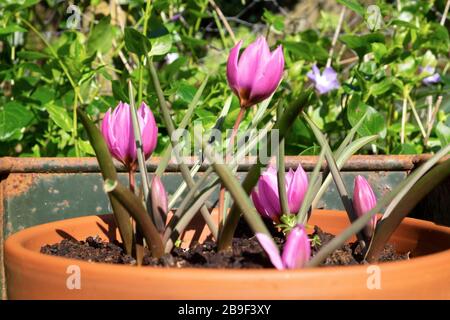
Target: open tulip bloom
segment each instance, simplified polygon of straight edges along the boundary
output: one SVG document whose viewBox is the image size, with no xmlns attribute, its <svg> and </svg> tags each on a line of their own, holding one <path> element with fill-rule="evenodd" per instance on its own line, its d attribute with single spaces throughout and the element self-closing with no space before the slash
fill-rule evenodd
<svg viewBox="0 0 450 320">
<path fill-rule="evenodd" d="M 281 214 L 282 214 L 278 189 L 277 172 L 274 167 L 270 166 L 266 171 L 262 173 L 258 183 L 258 191 L 254 190 L 251 194 L 253 202 L 257 210 L 263 217 L 278 221 Z M 291 168 L 286 175 L 286 189 L 290 214 L 296 214 L 299 210 L 304 198 L 308 185 L 308 179 L 306 174 L 301 165 L 294 171 Z"/>
<path fill-rule="evenodd" d="M 232 49 L 228 58 L 227 67 L 227 77 L 229 85 L 234 93 L 239 97 L 241 108 L 246 108 L 258 103 L 270 97 L 277 88 L 281 80 L 284 68 L 284 59 L 282 47 L 278 46 L 272 53 L 264 37 L 259 37 L 256 41 L 250 44 L 239 57 L 239 53 L 243 42 L 239 41 L 236 46 Z"/>
<path fill-rule="evenodd" d="M 120 102 L 114 110 L 108 109 L 102 121 L 101 130 L 107 144 L 109 150 L 114 158 L 123 163 L 128 169 L 132 169 L 136 168 L 137 154 L 136 146 L 131 117 L 130 106 L 126 103 Z M 157 144 L 158 129 L 153 114 L 146 104 L 142 103 L 140 107 L 137 111 L 137 116 L 139 124 L 145 160 L 152 154 Z"/>
<path fill-rule="evenodd" d="M 179 165 L 185 181 L 170 198 L 170 203 L 175 203 L 182 194 L 182 202 L 175 211 L 171 206 L 163 184 L 159 177 L 167 166 L 169 159 L 162 156 L 157 173 L 150 182 L 145 171 L 145 161 L 156 148 L 158 128 L 151 110 L 143 102 L 138 110 L 134 110 L 134 97 L 130 80 L 130 105 L 120 102 L 114 111 L 108 109 L 102 122 L 100 131 L 81 109 L 78 114 L 87 131 L 105 180 L 105 190 L 110 197 L 113 210 L 127 253 L 133 254 L 132 245 L 138 238 L 130 225 L 130 216 L 134 219 L 140 233 L 154 258 L 159 258 L 173 249 L 184 229 L 199 211 L 217 242 L 218 250 L 228 250 L 242 214 L 273 264 L 279 270 L 318 266 L 335 250 L 340 248 L 353 235 L 357 236 L 368 262 L 376 262 L 384 245 L 408 211 L 402 208 L 404 196 L 408 195 L 408 206 L 420 199 L 448 176 L 450 160 L 438 164 L 439 160 L 450 152 L 450 145 L 445 147 L 418 168 L 401 184 L 388 194 L 377 200 L 369 183 L 361 176 L 355 177 L 353 198 L 351 200 L 339 170 L 349 157 L 367 144 L 376 141 L 377 136 L 362 137 L 353 141 L 353 137 L 365 120 L 365 114 L 343 141 L 339 151 L 333 153 L 324 134 L 302 109 L 311 104 L 312 92 L 304 92 L 286 106 L 280 104 L 275 125 L 279 131 L 278 140 L 266 142 L 273 145 L 283 142 L 298 115 L 302 116 L 311 129 L 320 146 L 321 152 L 311 176 L 307 176 L 301 165 L 295 170 L 285 172 L 284 145 L 280 144 L 275 155 L 270 147 L 269 157 L 277 156 L 277 169 L 269 165 L 266 171 L 259 154 L 257 164 L 251 169 L 242 183 L 236 177 L 234 164 L 223 164 L 215 145 L 194 131 L 194 139 L 201 144 L 205 157 L 210 166 L 200 179 L 192 178 L 196 171 L 191 171 L 182 161 Z M 241 113 L 245 113 L 245 109 L 271 96 L 280 83 L 284 67 L 284 58 L 281 45 L 271 52 L 265 39 L 260 37 L 239 55 L 243 41 L 238 42 L 229 54 L 226 73 L 230 88 L 240 99 Z M 352 226 L 341 236 L 337 236 L 323 246 L 311 258 L 311 246 L 305 226 L 332 180 L 334 182 Z M 144 201 L 134 193 L 132 186 L 128 189 L 118 181 L 112 157 L 123 163 L 131 173 L 139 165 Z M 307 75 L 321 95 L 339 87 L 337 73 L 331 68 L 325 68 L 322 74 L 315 64 Z M 228 191 L 233 204 L 230 209 L 224 206 L 219 224 L 212 219 L 205 203 L 220 184 Z M 295 219 L 289 227 L 281 255 L 263 218 L 277 222 L 285 216 Z M 154 65 L 150 60 L 149 66 L 153 84 L 160 100 L 160 111 L 169 135 L 173 135 L 175 129 Z M 385 215 L 396 216 L 377 224 L 376 214 L 385 209 Z M 255 145 L 264 137 L 274 138 L 266 132 L 263 136 L 249 135 Z M 319 173 L 327 160 L 327 177 L 321 181 Z M 199 103 L 204 85 L 193 101 L 193 108 Z M 172 149 L 177 148 L 177 141 L 170 139 Z M 141 142 L 133 135 L 140 130 Z M 189 112 L 181 123 L 188 123 Z M 137 154 L 136 144 L 143 154 Z M 279 184 L 285 184 L 285 188 L 278 188 Z M 166 226 L 166 219 L 172 216 Z"/>
</svg>

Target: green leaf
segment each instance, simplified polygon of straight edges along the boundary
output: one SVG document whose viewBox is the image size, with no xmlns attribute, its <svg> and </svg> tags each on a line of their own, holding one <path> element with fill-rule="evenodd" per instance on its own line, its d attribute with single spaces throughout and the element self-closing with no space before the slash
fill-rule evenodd
<svg viewBox="0 0 450 320">
<path fill-rule="evenodd" d="M 15 101 L 6 103 L 3 107 L 0 105 L 0 141 L 5 141 L 17 139 L 21 139 L 23 132 L 33 119 L 34 117 L 33 113 L 24 106 L 19 103 Z"/>
<path fill-rule="evenodd" d="M 348 106 L 347 111 L 347 116 L 348 120 L 352 126 L 355 126 L 363 116 L 367 113 L 366 119 L 357 131 L 362 136 L 366 136 L 379 134 L 382 139 L 386 136 L 386 123 L 383 115 L 378 112 L 373 108 L 361 102 L 357 96 L 354 96 Z"/>
<path fill-rule="evenodd" d="M 32 60 L 45 59 L 50 57 L 50 56 L 42 52 L 34 51 L 19 51 L 17 54 L 18 57 L 22 59 L 28 60 Z"/>
<path fill-rule="evenodd" d="M 163 243 L 159 233 L 152 221 L 141 200 L 131 191 L 116 180 L 106 179 L 104 183 L 105 191 L 122 204 L 133 218 L 136 222 L 137 226 L 142 233 L 151 251 L 152 257 L 160 258 L 164 253 Z"/>
<path fill-rule="evenodd" d="M 95 156 L 95 152 L 92 147 L 89 141 L 79 139 L 77 142 L 78 144 L 79 149 L 86 155 L 93 156 Z"/>
<path fill-rule="evenodd" d="M 297 217 L 297 222 L 302 224 L 306 224 L 307 220 L 307 213 L 310 208 L 321 185 L 320 186 L 319 176 L 322 165 L 324 160 L 326 148 L 322 148 L 319 158 L 316 164 L 312 174 L 309 180 L 309 185 L 301 206 L 298 212 Z"/>
<path fill-rule="evenodd" d="M 18 25 L 14 24 L 13 24 L 2 28 L 0 28 L 0 35 L 10 34 L 16 32 L 26 32 L 27 30 Z"/>
<path fill-rule="evenodd" d="M 417 168 L 402 185 L 394 190 L 395 197 L 390 203 L 385 212 L 382 218 L 378 223 L 368 251 L 366 257 L 369 262 L 373 262 L 377 259 L 379 254 L 390 237 L 400 224 L 403 219 L 416 205 L 423 198 L 439 184 L 449 177 L 450 173 L 450 159 L 449 159 L 430 170 L 438 160 L 446 155 L 450 152 L 450 145 L 449 144 L 424 164 Z"/>
<path fill-rule="evenodd" d="M 311 43 L 303 41 L 296 42 L 290 41 L 281 41 L 283 46 L 286 51 L 291 53 L 295 58 L 299 60 L 311 61 L 325 61 L 328 57 L 328 52 L 322 47 L 315 43 Z"/>
<path fill-rule="evenodd" d="M 183 82 L 179 82 L 181 83 L 177 83 L 177 95 L 184 101 L 188 103 L 190 103 L 193 99 L 197 90 L 194 86 L 187 84 L 189 83 Z"/>
<path fill-rule="evenodd" d="M 378 137 L 377 135 L 373 136 L 363 137 L 354 141 L 344 148 L 340 153 L 336 152 L 336 165 L 340 171 L 344 165 L 350 157 L 363 147 L 369 143 L 374 142 Z M 328 174 L 319 190 L 316 193 L 314 199 L 312 203 L 312 209 L 316 208 L 323 195 L 332 181 L 332 175 Z"/>
<path fill-rule="evenodd" d="M 208 45 L 209 44 L 208 41 L 201 39 L 199 39 L 192 37 L 184 35 L 182 35 L 180 36 L 183 43 L 189 46 L 197 47 L 195 46 L 203 47 Z"/>
<path fill-rule="evenodd" d="M 439 122 L 436 127 L 435 130 L 436 134 L 438 137 L 441 143 L 442 148 L 443 147 L 449 144 L 450 144 L 450 127 L 447 126 L 443 123 Z"/>
<path fill-rule="evenodd" d="M 56 125 L 67 132 L 71 132 L 73 128 L 72 127 L 72 121 L 66 109 L 55 105 L 52 103 L 46 105 L 47 112 L 49 113 L 50 118 L 54 121 Z"/>
<path fill-rule="evenodd" d="M 340 172 L 333 154 L 328 142 L 326 138 L 313 121 L 309 118 L 305 112 L 302 112 L 303 116 L 308 123 L 321 147 L 324 151 L 328 166 L 333 178 L 345 209 L 349 218 L 350 222 L 357 220 L 357 216 L 354 210 L 352 201 L 347 190 Z M 359 240 L 365 240 L 364 234 L 358 231 L 357 236 Z"/>
<path fill-rule="evenodd" d="M 172 37 L 170 34 L 166 34 L 166 35 L 156 38 L 151 39 L 151 50 L 149 54 L 149 56 L 151 56 L 164 55 L 170 51 L 172 44 Z"/>
<path fill-rule="evenodd" d="M 384 206 L 394 204 L 394 207 L 396 207 L 395 203 L 409 203 L 402 200 L 408 192 L 427 171 L 436 164 L 437 161 L 450 152 L 450 145 L 440 151 L 424 164 L 418 168 L 405 180 L 400 183 L 395 189 L 379 199 L 376 206 L 371 210 L 356 220 L 351 226 L 347 228 L 327 244 L 312 258 L 308 264 L 308 267 L 318 266 L 323 261 L 336 249 L 340 247 L 352 236 L 357 232 L 361 231 L 369 222 L 372 217 L 373 216 L 381 211 Z M 377 233 L 378 225 L 366 256 L 369 262 L 375 260 L 378 249 L 383 248 L 385 243 L 384 241 L 378 241 L 374 242 Z M 418 191 L 415 195 L 419 196 L 422 194 Z M 411 201 L 414 202 L 414 197 Z M 401 212 L 404 214 L 408 212 Z M 388 233 L 382 233 L 385 235 Z"/>
<path fill-rule="evenodd" d="M 101 19 L 97 25 L 95 25 L 88 39 L 87 44 L 88 56 L 98 51 L 102 53 L 108 52 L 112 48 L 113 32 L 112 27 L 110 23 L 110 16 L 106 16 Z"/>
<path fill-rule="evenodd" d="M 380 33 L 371 33 L 364 35 L 360 36 L 356 35 L 342 35 L 339 39 L 351 49 L 355 51 L 360 58 L 361 58 L 366 54 L 371 51 L 371 43 L 384 43 L 385 39 L 384 35 Z"/>
<path fill-rule="evenodd" d="M 354 0 L 337 0 L 337 2 L 345 6 L 356 13 L 361 16 L 364 16 L 365 14 L 365 10 L 364 8 L 358 1 Z"/>
<path fill-rule="evenodd" d="M 385 93 L 390 90 L 393 86 L 392 84 L 392 80 L 390 78 L 386 78 L 381 81 L 377 83 L 370 84 L 369 88 L 369 92 L 374 96 L 379 96 Z"/>
<path fill-rule="evenodd" d="M 113 80 L 112 83 L 112 91 L 115 99 L 121 101 L 128 101 L 128 97 L 126 91 L 125 93 L 124 86 L 118 81 L 120 80 Z"/>
<path fill-rule="evenodd" d="M 82 110 L 78 109 L 77 113 L 87 133 L 90 142 L 94 151 L 101 170 L 104 181 L 108 180 L 117 181 L 117 172 L 106 143 L 99 129 L 92 121 Z M 118 199 L 110 195 L 110 201 L 114 214 L 115 219 L 119 229 L 122 240 L 124 243 L 125 250 L 128 254 L 132 254 L 133 234 L 132 226 L 130 222 L 130 216 L 128 212 Z"/>
<path fill-rule="evenodd" d="M 124 37 L 125 45 L 128 51 L 132 52 L 138 55 L 139 56 L 147 55 L 151 48 L 151 44 L 148 38 L 144 35 L 138 31 L 132 28 L 128 27 L 126 29 L 125 27 Z"/>
<path fill-rule="evenodd" d="M 392 154 L 400 154 L 404 155 L 411 154 L 416 154 L 418 153 L 414 145 L 406 143 L 405 143 L 396 147 L 392 152 Z"/>
</svg>

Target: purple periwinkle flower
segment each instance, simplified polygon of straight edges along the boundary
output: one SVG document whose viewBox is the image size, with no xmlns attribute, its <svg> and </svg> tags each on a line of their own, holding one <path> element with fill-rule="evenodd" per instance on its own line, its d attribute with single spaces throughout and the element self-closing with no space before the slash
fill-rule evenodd
<svg viewBox="0 0 450 320">
<path fill-rule="evenodd" d="M 289 269 L 295 269 L 304 267 L 309 260 L 311 255 L 311 250 L 309 238 L 303 225 L 299 224 L 294 227 L 289 233 L 285 242 L 282 255 L 281 256 L 278 248 L 270 237 L 262 233 L 257 233 L 256 236 L 261 245 L 268 255 L 272 263 L 278 270 Z"/>
<path fill-rule="evenodd" d="M 101 131 L 109 150 L 114 158 L 121 162 L 130 170 L 134 170 L 136 166 L 137 158 L 136 146 L 131 117 L 130 110 L 130 106 L 126 103 L 120 102 L 114 110 L 108 109 L 103 119 L 101 126 Z M 154 150 L 157 144 L 157 139 L 158 129 L 153 114 L 146 104 L 142 103 L 140 107 L 137 111 L 138 120 L 140 128 L 145 160 L 149 157 Z"/>
<path fill-rule="evenodd" d="M 337 74 L 332 67 L 326 67 L 321 75 L 319 68 L 315 64 L 312 66 L 312 70 L 307 73 L 307 77 L 313 82 L 317 91 L 321 94 L 325 94 L 335 89 L 338 89 L 340 85 Z"/>
<path fill-rule="evenodd" d="M 236 46 L 232 48 L 229 55 L 227 65 L 227 77 L 229 85 L 233 91 L 239 98 L 241 108 L 247 108 L 262 101 L 271 96 L 278 86 L 282 77 L 284 66 L 284 59 L 282 46 L 279 46 L 271 53 L 265 38 L 261 36 L 247 47 L 239 57 L 242 40 L 238 42 Z"/>
<path fill-rule="evenodd" d="M 419 69 L 420 74 L 424 73 L 429 75 L 422 79 L 423 84 L 428 85 L 430 85 L 435 84 L 440 82 L 441 78 L 439 74 L 440 73 L 435 73 L 435 68 L 430 66 L 427 66 L 423 68 L 421 66 Z"/>
<path fill-rule="evenodd" d="M 282 214 L 280 204 L 278 189 L 277 172 L 275 168 L 270 165 L 267 170 L 261 174 L 258 183 L 258 191 L 253 190 L 251 196 L 257 211 L 264 217 L 277 221 L 279 216 Z M 308 177 L 300 164 L 294 172 L 291 168 L 285 177 L 288 204 L 290 213 L 297 214 L 303 201 L 305 195 L 308 188 Z"/>
<path fill-rule="evenodd" d="M 358 217 L 362 216 L 374 208 L 377 204 L 377 200 L 375 195 L 370 185 L 367 181 L 363 176 L 357 175 L 354 181 L 353 203 L 354 209 Z M 377 217 L 374 215 L 371 220 L 368 227 L 368 236 L 371 236 L 375 228 L 377 221 Z"/>
</svg>

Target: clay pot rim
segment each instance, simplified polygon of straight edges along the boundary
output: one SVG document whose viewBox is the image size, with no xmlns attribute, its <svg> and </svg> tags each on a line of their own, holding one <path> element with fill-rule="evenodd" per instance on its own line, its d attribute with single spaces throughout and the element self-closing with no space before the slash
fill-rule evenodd
<svg viewBox="0 0 450 320">
<path fill-rule="evenodd" d="M 115 264 L 111 264 L 100 262 L 89 262 L 70 258 L 47 255 L 41 253 L 27 248 L 26 243 L 41 234 L 48 232 L 48 229 L 60 229 L 69 224 L 78 224 L 83 221 L 97 219 L 102 220 L 100 215 L 90 215 L 51 222 L 30 227 L 13 234 L 8 237 L 5 242 L 5 252 L 8 252 L 27 260 L 30 268 L 36 263 L 51 265 L 59 265 L 62 267 L 72 264 L 77 265 L 86 271 L 92 270 L 93 271 L 103 267 L 121 274 L 134 268 L 133 272 L 133 276 L 144 275 L 154 270 L 163 271 L 166 276 L 177 276 L 182 277 L 186 274 L 203 277 L 206 276 L 231 276 L 240 274 L 260 276 L 262 273 L 266 273 L 272 277 L 276 275 L 282 278 L 301 275 L 301 276 L 314 275 L 325 272 L 335 273 L 338 272 L 342 274 L 349 273 L 360 272 L 367 269 L 367 265 L 356 265 L 338 266 L 316 267 L 307 269 L 285 270 L 280 271 L 274 268 L 252 269 L 208 268 L 195 268 L 191 267 L 183 268 L 176 268 L 154 267 L 147 266 L 139 268 L 135 266 Z M 432 253 L 406 260 L 379 263 L 375 263 L 386 271 L 408 267 L 415 268 L 424 264 L 431 258 L 436 263 L 448 263 L 450 260 L 450 248 L 443 251 Z M 411 226 L 418 226 L 440 232 L 450 234 L 450 228 L 434 224 L 433 222 L 411 218 L 405 218 L 402 223 Z M 340 210 L 318 210 L 324 212 L 332 212 L 336 214 L 347 214 Z"/>
</svg>

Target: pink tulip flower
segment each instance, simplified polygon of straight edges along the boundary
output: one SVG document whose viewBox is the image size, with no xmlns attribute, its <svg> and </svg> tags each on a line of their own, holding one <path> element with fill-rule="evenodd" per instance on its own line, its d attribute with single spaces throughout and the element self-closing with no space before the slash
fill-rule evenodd
<svg viewBox="0 0 450 320">
<path fill-rule="evenodd" d="M 227 77 L 229 85 L 235 94 L 239 97 L 241 108 L 247 108 L 262 101 L 271 96 L 278 86 L 282 77 L 284 66 L 284 59 L 282 47 L 278 46 L 272 53 L 264 37 L 259 37 L 256 41 L 252 43 L 245 49 L 240 57 L 239 56 L 242 41 L 239 41 L 229 54 L 227 65 Z"/>
<path fill-rule="evenodd" d="M 304 267 L 311 257 L 311 249 L 308 236 L 303 225 L 297 225 L 289 232 L 284 246 L 282 255 L 280 255 L 279 249 L 271 238 L 266 235 L 261 233 L 257 233 L 256 236 L 261 245 L 268 255 L 272 263 L 278 270 L 289 269 L 295 269 Z"/>
<path fill-rule="evenodd" d="M 281 211 L 278 189 L 277 172 L 274 167 L 270 166 L 265 172 L 263 172 L 258 182 L 258 191 L 253 190 L 251 196 L 257 211 L 264 217 L 277 221 L 282 212 Z M 305 195 L 308 188 L 308 177 L 300 164 L 294 172 L 291 168 L 285 177 L 289 211 L 293 214 L 297 214 L 303 201 Z"/>
<path fill-rule="evenodd" d="M 354 209 L 358 217 L 360 217 L 368 212 L 374 208 L 377 204 L 377 200 L 375 195 L 370 185 L 367 181 L 363 176 L 358 175 L 355 179 L 354 182 L 353 203 Z M 371 236 L 375 228 L 377 221 L 377 217 L 374 215 L 371 220 L 368 227 L 369 232 L 368 236 Z"/>
<path fill-rule="evenodd" d="M 168 198 L 167 193 L 163 184 L 159 176 L 155 175 L 152 180 L 151 185 L 151 202 L 153 215 L 155 216 L 155 225 L 161 234 L 164 232 L 167 218 L 168 208 Z"/>
<path fill-rule="evenodd" d="M 137 163 L 137 157 L 136 146 L 130 111 L 130 106 L 126 103 L 120 102 L 118 106 L 111 112 L 111 108 L 106 112 L 101 125 L 101 132 L 104 137 L 109 150 L 114 158 L 121 162 L 130 170 L 134 170 Z M 138 120 L 140 128 L 145 160 L 149 157 L 156 147 L 158 130 L 153 114 L 146 104 L 142 103 L 140 107 L 137 111 Z"/>
<path fill-rule="evenodd" d="M 155 211 L 156 208 L 161 214 L 166 215 L 168 211 L 168 200 L 167 193 L 163 184 L 160 178 L 156 175 L 152 178 L 151 189 L 152 205 Z"/>
</svg>

